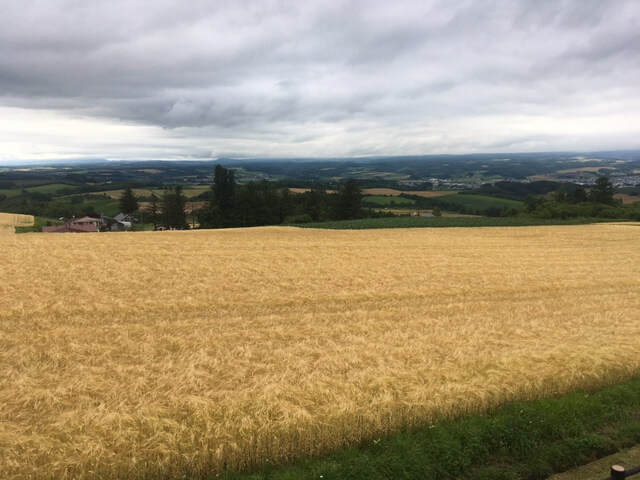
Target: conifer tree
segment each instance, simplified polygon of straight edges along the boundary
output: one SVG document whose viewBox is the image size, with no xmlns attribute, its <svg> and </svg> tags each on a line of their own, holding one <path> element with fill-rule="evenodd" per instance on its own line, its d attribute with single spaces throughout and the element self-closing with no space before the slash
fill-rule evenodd
<svg viewBox="0 0 640 480">
<path fill-rule="evenodd" d="M 126 186 L 120 198 L 120 208 L 122 212 L 128 215 L 131 215 L 139 209 L 139 206 L 137 198 L 132 189 L 131 186 Z"/>
</svg>

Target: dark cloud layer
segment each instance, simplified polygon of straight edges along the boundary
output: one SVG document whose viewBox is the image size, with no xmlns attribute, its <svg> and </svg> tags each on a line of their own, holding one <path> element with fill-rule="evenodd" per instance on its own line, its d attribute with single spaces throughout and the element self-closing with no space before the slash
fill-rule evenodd
<svg viewBox="0 0 640 480">
<path fill-rule="evenodd" d="M 175 130 L 205 129 L 223 139 L 261 138 L 255 148 L 277 152 L 277 148 L 301 138 L 332 143 L 336 151 L 348 132 L 358 131 L 367 137 L 381 132 L 379 145 L 367 140 L 360 150 L 345 146 L 344 152 L 369 153 L 404 145 L 404 150 L 420 150 L 432 145 L 467 141 L 469 148 L 491 148 L 491 141 L 478 142 L 479 132 L 448 138 L 448 133 L 433 133 L 435 123 L 463 129 L 473 118 L 508 116 L 563 117 L 630 114 L 640 106 L 640 3 L 634 0 L 571 0 L 549 1 L 530 0 L 394 1 L 232 1 L 30 0 L 0 0 L 0 105 L 30 109 L 48 109 Z M 331 138 L 338 131 L 342 140 Z"/>
</svg>

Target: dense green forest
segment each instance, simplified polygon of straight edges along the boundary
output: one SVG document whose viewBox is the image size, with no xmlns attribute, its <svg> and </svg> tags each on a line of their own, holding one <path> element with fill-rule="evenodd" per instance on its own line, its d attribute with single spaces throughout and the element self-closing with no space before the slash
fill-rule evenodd
<svg viewBox="0 0 640 480">
<path fill-rule="evenodd" d="M 197 213 L 200 226 L 206 228 L 242 227 L 288 223 L 302 223 L 332 220 L 352 220 L 364 217 L 381 216 L 381 214 L 362 208 L 362 192 L 356 181 L 351 179 L 335 186 L 335 192 L 330 194 L 321 188 L 313 188 L 300 194 L 291 194 L 288 188 L 282 188 L 269 181 L 253 182 L 241 185 L 236 182 L 234 171 L 217 164 L 215 169 L 214 180 L 211 192 L 203 195 L 208 202 Z"/>
</svg>

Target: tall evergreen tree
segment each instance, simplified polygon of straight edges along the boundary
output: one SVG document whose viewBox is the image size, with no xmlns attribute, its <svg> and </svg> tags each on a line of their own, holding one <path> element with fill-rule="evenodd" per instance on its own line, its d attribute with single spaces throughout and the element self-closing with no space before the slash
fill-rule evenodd
<svg viewBox="0 0 640 480">
<path fill-rule="evenodd" d="M 335 199 L 334 208 L 334 218 L 341 220 L 348 220 L 360 218 L 362 217 L 362 210 L 361 205 L 363 195 L 355 179 L 348 179 L 341 188 L 340 187 Z"/>
<path fill-rule="evenodd" d="M 575 203 L 582 203 L 587 201 L 588 199 L 586 191 L 583 187 L 579 186 L 580 187 L 575 188 L 571 196 L 572 201 Z"/>
<path fill-rule="evenodd" d="M 216 165 L 214 175 L 213 194 L 215 203 L 220 207 L 223 212 L 229 211 L 232 209 L 234 200 L 236 183 L 234 171 L 226 168 L 221 165 Z"/>
<path fill-rule="evenodd" d="M 610 205 L 616 203 L 613 197 L 614 191 L 614 187 L 607 176 L 601 176 L 597 179 L 593 188 L 591 189 L 589 199 L 596 203 L 608 204 Z"/>
<path fill-rule="evenodd" d="M 150 204 L 147 208 L 148 216 L 149 214 L 149 219 L 153 224 L 154 230 L 157 228 L 157 224 L 159 216 L 159 206 L 158 204 L 159 198 L 152 192 Z"/>
<path fill-rule="evenodd" d="M 325 190 L 317 188 L 311 188 L 311 190 L 302 194 L 302 203 L 303 213 L 309 215 L 313 221 L 319 221 L 325 219 L 327 212 L 327 195 Z"/>
<path fill-rule="evenodd" d="M 126 186 L 120 198 L 120 208 L 122 212 L 126 214 L 131 215 L 138 210 L 139 206 L 137 198 L 132 189 L 131 186 Z"/>
<path fill-rule="evenodd" d="M 175 229 L 188 229 L 188 224 L 186 220 L 186 213 L 185 208 L 186 202 L 186 198 L 182 192 L 182 187 L 178 185 L 173 188 L 170 188 L 164 193 L 161 204 L 161 213 L 164 224 L 166 228 Z"/>
<path fill-rule="evenodd" d="M 218 228 L 219 227 L 228 227 L 237 226 L 238 220 L 236 186 L 234 172 L 218 164 L 215 168 L 212 189 L 211 199 L 208 206 L 199 214 L 199 219 L 201 226 Z"/>
<path fill-rule="evenodd" d="M 278 219 L 280 224 L 285 221 L 286 217 L 292 214 L 294 209 L 294 202 L 291 194 L 289 188 L 284 188 L 279 192 L 278 213 Z"/>
</svg>

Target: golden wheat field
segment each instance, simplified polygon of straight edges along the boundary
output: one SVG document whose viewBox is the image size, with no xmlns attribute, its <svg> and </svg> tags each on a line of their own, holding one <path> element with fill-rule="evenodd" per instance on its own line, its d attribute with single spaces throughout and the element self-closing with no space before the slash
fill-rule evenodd
<svg viewBox="0 0 640 480">
<path fill-rule="evenodd" d="M 640 374 L 640 224 L 604 224 L 591 226 L 335 231 L 275 227 L 211 231 L 62 235 L 26 234 L 0 237 L 0 479 L 109 478 L 192 478 L 325 452 L 407 426 L 426 425 L 440 418 L 481 411 L 501 403 L 614 383 Z"/>
<path fill-rule="evenodd" d="M 7 234 L 13 234 L 15 230 L 14 226 L 15 227 L 22 226 L 34 226 L 34 217 L 31 215 L 27 215 L 8 213 L 4 213 L 0 212 L 0 235 Z"/>
</svg>

